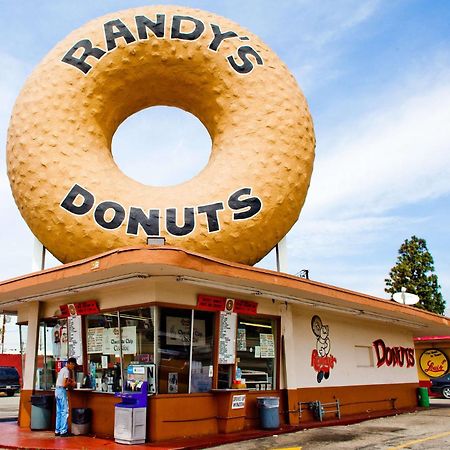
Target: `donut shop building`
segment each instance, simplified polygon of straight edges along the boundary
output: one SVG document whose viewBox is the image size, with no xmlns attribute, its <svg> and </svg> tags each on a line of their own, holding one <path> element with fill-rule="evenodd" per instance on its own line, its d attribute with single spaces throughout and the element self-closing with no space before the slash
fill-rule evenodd
<svg viewBox="0 0 450 450">
<path fill-rule="evenodd" d="M 323 421 L 334 418 L 371 417 L 412 410 L 417 406 L 418 371 L 414 350 L 414 337 L 449 333 L 449 319 L 404 305 L 285 274 L 229 262 L 174 248 L 162 246 L 125 248 L 0 283 L 0 301 L 3 311 L 17 311 L 19 326 L 27 328 L 23 385 L 20 402 L 19 427 L 30 427 L 30 395 L 53 391 L 58 370 L 71 355 L 77 358 L 77 388 L 70 392 L 70 406 L 92 408 L 92 432 L 98 436 L 113 437 L 116 392 L 134 389 L 140 381 L 148 381 L 147 414 L 147 441 L 160 441 L 175 438 L 233 432 L 260 428 L 257 397 L 279 397 L 279 424 L 301 427 L 319 419 L 307 405 L 317 401 L 338 406 L 324 414 Z"/>
</svg>

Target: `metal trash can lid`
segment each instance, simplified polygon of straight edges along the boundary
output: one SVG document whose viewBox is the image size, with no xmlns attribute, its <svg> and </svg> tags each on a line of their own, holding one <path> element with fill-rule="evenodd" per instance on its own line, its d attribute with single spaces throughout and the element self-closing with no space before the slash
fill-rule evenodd
<svg viewBox="0 0 450 450">
<path fill-rule="evenodd" d="M 41 394 L 35 394 L 31 395 L 31 402 L 32 406 L 35 406 L 48 409 L 51 409 L 53 405 L 54 400 L 54 396 L 53 395 Z"/>
<path fill-rule="evenodd" d="M 272 408 L 279 407 L 279 397 L 257 397 L 257 403 L 258 407 L 268 408 Z"/>
</svg>

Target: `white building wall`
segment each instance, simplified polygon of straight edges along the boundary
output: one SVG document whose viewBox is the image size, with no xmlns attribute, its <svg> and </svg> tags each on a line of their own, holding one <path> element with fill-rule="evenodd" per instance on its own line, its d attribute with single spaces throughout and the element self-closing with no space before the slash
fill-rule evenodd
<svg viewBox="0 0 450 450">
<path fill-rule="evenodd" d="M 297 387 L 320 387 L 377 384 L 408 383 L 418 382 L 416 361 L 413 366 L 408 368 L 405 362 L 404 367 L 383 365 L 377 368 L 377 359 L 372 344 L 376 339 L 383 339 L 385 346 L 414 348 L 412 332 L 399 327 L 395 323 L 365 320 L 352 316 L 345 316 L 330 312 L 318 312 L 319 310 L 302 309 L 294 311 L 293 316 L 295 346 L 296 350 L 295 361 L 290 367 L 295 366 L 295 372 L 291 379 L 291 387 L 294 380 Z M 311 328 L 311 320 L 314 315 L 318 315 L 324 325 L 330 327 L 328 336 L 330 347 L 329 355 L 336 357 L 336 362 L 331 370 L 328 379 L 323 378 L 319 384 L 317 377 L 317 373 L 311 365 L 311 359 L 312 351 L 316 348 L 318 340 Z M 373 362 L 370 367 L 370 355 Z"/>
</svg>

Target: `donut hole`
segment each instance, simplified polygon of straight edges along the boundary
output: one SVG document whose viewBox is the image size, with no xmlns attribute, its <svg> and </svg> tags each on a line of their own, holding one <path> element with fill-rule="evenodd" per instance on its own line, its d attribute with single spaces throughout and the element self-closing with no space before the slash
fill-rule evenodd
<svg viewBox="0 0 450 450">
<path fill-rule="evenodd" d="M 211 152 L 212 142 L 208 131 L 199 119 L 190 113 L 176 107 L 160 106 L 154 106 L 140 111 L 127 118 L 117 129 L 112 139 L 112 154 L 114 160 L 124 174 L 138 182 L 152 186 L 173 186 L 189 180 L 199 173 L 207 165 Z"/>
</svg>

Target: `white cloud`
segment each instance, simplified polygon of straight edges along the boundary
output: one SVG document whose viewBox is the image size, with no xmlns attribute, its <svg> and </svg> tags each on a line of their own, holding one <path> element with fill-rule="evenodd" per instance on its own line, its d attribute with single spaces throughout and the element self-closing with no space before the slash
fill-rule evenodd
<svg viewBox="0 0 450 450">
<path fill-rule="evenodd" d="M 340 127 L 346 130 L 339 136 L 334 137 L 336 143 L 321 154 L 320 136 L 318 136 L 317 160 L 308 200 L 308 206 L 312 215 L 316 217 L 327 215 L 332 211 L 341 216 L 382 213 L 401 204 L 412 203 L 444 194 L 450 192 L 450 110 L 450 72 L 445 72 L 439 83 L 424 90 L 411 88 L 396 98 L 389 97 L 379 101 L 383 94 L 374 99 L 375 108 L 368 114 L 358 120 L 347 121 Z M 329 135 L 326 141 L 329 145 L 332 140 Z"/>
<path fill-rule="evenodd" d="M 410 230 L 423 229 L 434 220 L 433 216 L 424 216 L 419 205 L 450 194 L 450 96 L 450 60 L 438 56 L 430 59 L 431 64 L 392 82 L 390 86 L 380 87 L 378 91 L 360 101 L 374 105 L 366 113 L 355 118 L 355 114 L 343 112 L 340 123 L 318 136 L 317 154 L 310 191 L 299 221 L 290 232 L 288 238 L 291 272 L 308 267 L 313 279 L 384 297 L 384 279 L 395 261 L 396 251 L 403 240 L 413 234 Z M 441 259 L 440 266 L 442 275 L 438 274 L 444 296 L 450 291 L 450 281 L 444 271 L 450 267 L 450 259 Z M 406 215 L 401 209 L 408 205 L 417 205 Z"/>
</svg>

